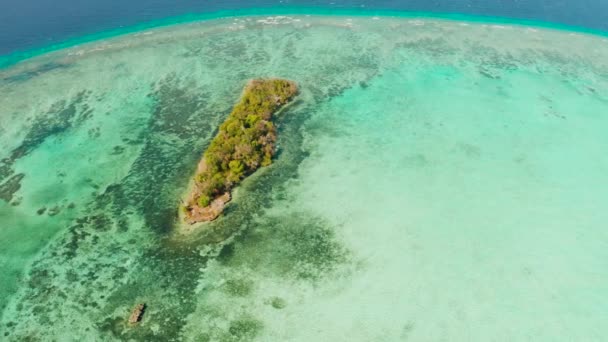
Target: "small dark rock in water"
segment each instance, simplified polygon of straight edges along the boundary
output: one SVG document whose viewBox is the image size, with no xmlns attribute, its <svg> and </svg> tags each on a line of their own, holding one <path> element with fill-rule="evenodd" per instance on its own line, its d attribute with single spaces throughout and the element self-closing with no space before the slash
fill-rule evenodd
<svg viewBox="0 0 608 342">
<path fill-rule="evenodd" d="M 23 198 L 22 197 L 18 197 L 12 201 L 10 204 L 15 207 L 20 205 L 22 201 Z"/>
<path fill-rule="evenodd" d="M 46 207 L 43 207 L 39 209 L 38 208 L 37 213 L 39 215 L 43 215 L 47 209 Z"/>
<path fill-rule="evenodd" d="M 48 214 L 50 216 L 54 216 L 58 214 L 61 210 L 62 209 L 58 206 L 54 206 L 53 208 L 49 209 Z"/>
<path fill-rule="evenodd" d="M 130 324 L 134 324 L 139 323 L 142 319 L 146 308 L 146 304 L 145 303 L 141 303 L 136 305 L 131 314 L 128 321 Z"/>
<path fill-rule="evenodd" d="M 119 155 L 123 153 L 125 149 L 124 147 L 120 146 L 116 145 L 118 146 L 114 146 L 112 150 L 111 155 Z"/>
<path fill-rule="evenodd" d="M 270 302 L 272 307 L 276 309 L 282 309 L 286 307 L 287 305 L 286 301 L 282 298 L 278 297 L 273 297 Z"/>
<path fill-rule="evenodd" d="M 67 207 L 69 209 L 74 209 L 75 207 L 75 203 L 74 202 L 70 203 Z"/>
<path fill-rule="evenodd" d="M 492 72 L 482 68 L 480 70 L 479 68 L 479 73 L 484 76 L 491 79 L 498 79 L 502 78 L 500 76 L 493 73 Z"/>
</svg>

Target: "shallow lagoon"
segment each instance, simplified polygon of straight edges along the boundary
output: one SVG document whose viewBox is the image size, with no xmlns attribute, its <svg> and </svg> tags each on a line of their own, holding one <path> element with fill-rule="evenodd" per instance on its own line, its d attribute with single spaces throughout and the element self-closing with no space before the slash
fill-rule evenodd
<svg viewBox="0 0 608 342">
<path fill-rule="evenodd" d="M 77 337 L 88 340 L 315 340 L 602 340 L 607 335 L 608 253 L 607 210 L 608 138 L 608 39 L 582 34 L 525 27 L 412 18 L 287 16 L 230 18 L 161 28 L 65 49 L 0 70 L 0 263 L 4 272 L 0 285 L 1 332 L 6 340 L 67 340 Z M 279 117 L 279 154 L 274 164 L 251 177 L 239 188 L 226 216 L 187 238 L 173 233 L 178 200 L 217 125 L 226 117 L 248 78 L 275 76 L 297 80 L 302 91 L 298 102 Z M 125 323 L 132 305 L 143 300 L 150 306 L 141 325 L 130 329 Z"/>
</svg>

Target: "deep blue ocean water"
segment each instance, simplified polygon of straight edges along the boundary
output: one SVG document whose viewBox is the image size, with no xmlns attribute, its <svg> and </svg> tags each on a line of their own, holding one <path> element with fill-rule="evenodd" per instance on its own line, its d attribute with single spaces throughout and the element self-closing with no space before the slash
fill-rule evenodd
<svg viewBox="0 0 608 342">
<path fill-rule="evenodd" d="M 275 10 L 287 11 L 291 8 L 312 7 L 322 10 L 347 10 L 360 9 L 368 11 L 390 10 L 438 13 L 455 13 L 532 20 L 580 27 L 593 30 L 608 31 L 608 1 L 602 0 L 371 0 L 331 0 L 327 1 L 311 0 L 257 0 L 239 1 L 235 0 L 221 1 L 179 0 L 134 0 L 130 1 L 118 0 L 27 0 L 21 1 L 1 0 L 0 5 L 0 56 L 52 45 L 81 36 L 126 27 L 170 17 L 223 11 L 228 15 L 234 10 L 246 8 L 260 8 L 269 11 Z"/>
</svg>

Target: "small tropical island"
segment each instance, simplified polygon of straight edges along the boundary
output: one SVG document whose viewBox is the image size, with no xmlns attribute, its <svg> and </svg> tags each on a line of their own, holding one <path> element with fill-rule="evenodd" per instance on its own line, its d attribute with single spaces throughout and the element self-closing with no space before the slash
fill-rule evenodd
<svg viewBox="0 0 608 342">
<path fill-rule="evenodd" d="M 231 198 L 231 190 L 246 177 L 254 172 L 259 168 L 270 165 L 274 154 L 276 150 L 275 145 L 277 137 L 276 128 L 272 121 L 272 116 L 294 98 L 298 91 L 297 83 L 289 80 L 274 79 L 256 79 L 248 82 L 240 99 L 228 117 L 222 124 L 200 161 L 190 189 L 182 209 L 184 220 L 190 224 L 215 220 L 220 215 Z"/>
</svg>

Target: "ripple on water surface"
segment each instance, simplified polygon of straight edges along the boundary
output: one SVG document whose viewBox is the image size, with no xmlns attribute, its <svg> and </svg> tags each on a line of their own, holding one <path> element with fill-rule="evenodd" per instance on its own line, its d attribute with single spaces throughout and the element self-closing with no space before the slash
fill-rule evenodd
<svg viewBox="0 0 608 342">
<path fill-rule="evenodd" d="M 505 340 L 599 340 L 608 335 L 604 322 L 608 289 L 606 213 L 608 162 L 604 155 L 608 147 L 608 43 L 604 38 L 564 32 L 426 19 L 303 16 L 299 17 L 244 17 L 173 26 L 65 49 L 0 70 L 0 263 L 4 272 L 0 285 L 1 338 L 15 341 L 83 338 L 90 340 L 206 340 L 213 341 L 278 340 L 485 340 L 503 336 Z M 244 181 L 224 217 L 186 238 L 172 234 L 179 198 L 202 152 L 249 78 L 277 76 L 297 80 L 302 91 L 297 102 L 278 117 L 279 149 L 275 163 Z M 149 305 L 141 325 L 132 328 L 126 324 L 130 309 L 140 301 Z"/>
</svg>

